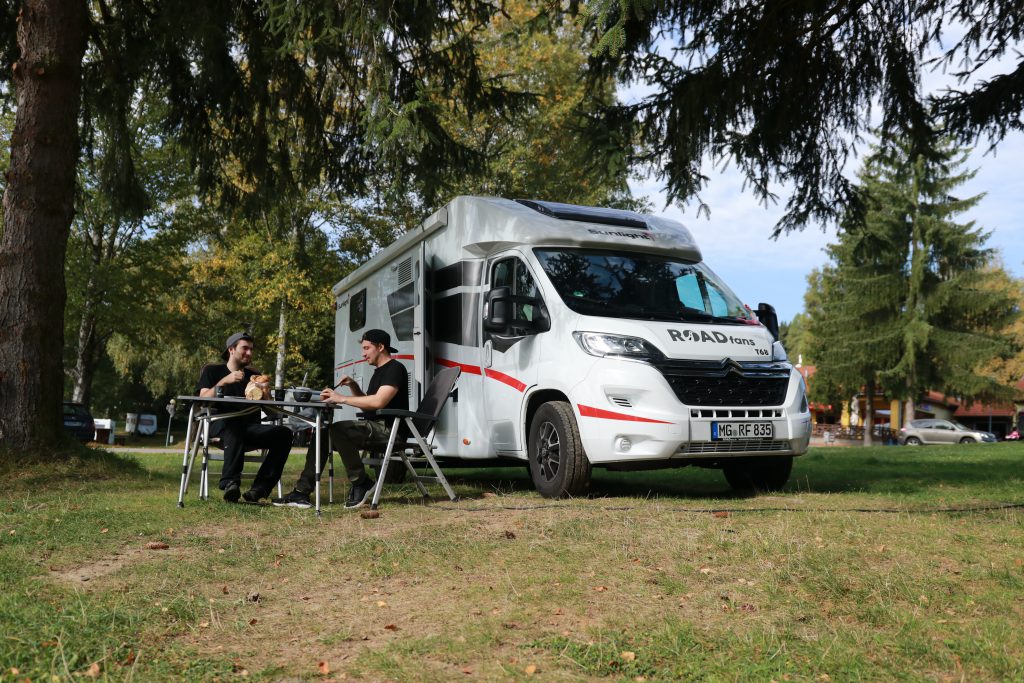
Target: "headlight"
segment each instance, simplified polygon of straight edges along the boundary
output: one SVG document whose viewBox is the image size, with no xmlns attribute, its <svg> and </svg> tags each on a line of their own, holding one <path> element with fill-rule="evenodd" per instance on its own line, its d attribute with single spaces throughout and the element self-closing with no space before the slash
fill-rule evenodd
<svg viewBox="0 0 1024 683">
<path fill-rule="evenodd" d="M 807 391 L 805 380 L 802 374 L 798 373 L 799 385 L 798 391 L 800 396 L 799 412 L 802 414 L 808 412 L 809 408 L 808 402 Z"/>
<path fill-rule="evenodd" d="M 781 342 L 779 341 L 774 341 L 772 348 L 772 361 L 788 361 L 788 356 Z"/>
<path fill-rule="evenodd" d="M 618 357 L 642 360 L 654 360 L 662 357 L 661 352 L 651 344 L 642 338 L 592 332 L 573 332 L 573 337 L 584 351 L 591 355 L 601 357 Z"/>
</svg>

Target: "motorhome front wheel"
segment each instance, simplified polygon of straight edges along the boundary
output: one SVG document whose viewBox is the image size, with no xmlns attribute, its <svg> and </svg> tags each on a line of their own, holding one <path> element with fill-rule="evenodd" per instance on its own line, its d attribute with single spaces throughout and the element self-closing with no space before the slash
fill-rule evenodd
<svg viewBox="0 0 1024 683">
<path fill-rule="evenodd" d="M 545 497 L 554 498 L 583 495 L 589 487 L 591 476 L 591 467 L 583 448 L 578 429 L 570 404 L 563 401 L 552 401 L 543 404 L 536 412 L 530 425 L 529 440 L 529 461 L 531 476 L 536 490 Z"/>
</svg>

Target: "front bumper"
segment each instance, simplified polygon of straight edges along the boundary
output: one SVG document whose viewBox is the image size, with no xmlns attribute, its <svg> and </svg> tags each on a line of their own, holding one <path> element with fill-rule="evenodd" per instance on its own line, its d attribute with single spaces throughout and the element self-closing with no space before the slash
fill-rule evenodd
<svg viewBox="0 0 1024 683">
<path fill-rule="evenodd" d="M 587 376 L 575 386 L 570 396 L 576 415 L 584 448 L 592 464 L 662 462 L 666 467 L 682 460 L 718 460 L 723 458 L 772 455 L 799 455 L 805 453 L 810 442 L 811 421 L 809 412 L 799 412 L 803 392 L 796 372 L 792 373 L 783 404 L 778 406 L 708 407 L 688 406 L 681 403 L 663 375 L 655 367 L 643 362 L 605 358 L 594 364 Z M 773 436 L 769 439 L 712 440 L 712 424 L 716 421 L 743 422 L 772 422 Z"/>
</svg>

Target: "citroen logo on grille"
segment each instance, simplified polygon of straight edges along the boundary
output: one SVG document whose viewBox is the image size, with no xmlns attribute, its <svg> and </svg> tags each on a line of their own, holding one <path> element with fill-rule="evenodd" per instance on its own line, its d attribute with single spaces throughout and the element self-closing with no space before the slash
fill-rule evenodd
<svg viewBox="0 0 1024 683">
<path fill-rule="evenodd" d="M 723 359 L 723 367 L 726 371 L 734 373 L 738 375 L 743 375 L 743 369 L 741 365 L 736 361 L 730 358 Z"/>
</svg>

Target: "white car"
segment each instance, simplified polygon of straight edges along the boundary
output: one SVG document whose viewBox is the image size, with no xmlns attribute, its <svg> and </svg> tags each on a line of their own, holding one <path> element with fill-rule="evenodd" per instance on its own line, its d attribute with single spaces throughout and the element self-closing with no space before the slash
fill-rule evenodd
<svg viewBox="0 0 1024 683">
<path fill-rule="evenodd" d="M 958 422 L 941 419 L 918 419 L 912 421 L 900 430 L 899 443 L 903 445 L 941 444 L 991 442 L 997 441 L 994 434 L 983 431 L 973 430 Z"/>
</svg>

